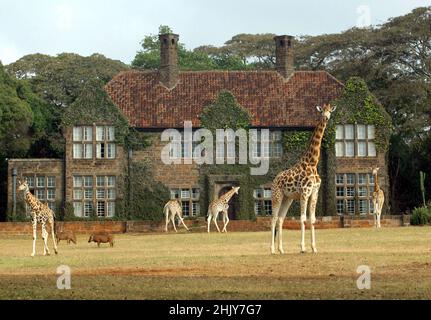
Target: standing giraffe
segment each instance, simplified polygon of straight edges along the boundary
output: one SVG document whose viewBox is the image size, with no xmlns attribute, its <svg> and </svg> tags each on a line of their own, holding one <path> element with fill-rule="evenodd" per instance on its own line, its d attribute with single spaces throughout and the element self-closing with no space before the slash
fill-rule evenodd
<svg viewBox="0 0 431 320">
<path fill-rule="evenodd" d="M 233 196 L 239 192 L 240 187 L 232 187 L 232 189 L 223 195 L 219 198 L 210 203 L 208 211 L 207 223 L 208 225 L 207 232 L 210 233 L 210 224 L 212 219 L 219 233 L 221 233 L 217 223 L 218 214 L 223 211 L 223 217 L 224 227 L 222 232 L 227 233 L 227 226 L 230 220 L 228 216 L 229 202 Z"/>
<path fill-rule="evenodd" d="M 373 166 L 372 171 L 374 178 L 375 190 L 373 193 L 372 197 L 374 209 L 375 217 L 375 227 L 377 228 L 381 228 L 381 222 L 380 224 L 382 210 L 385 199 L 384 193 L 382 189 L 381 190 L 379 185 L 378 178 L 378 172 L 380 168 L 378 167 L 374 167 Z"/>
<path fill-rule="evenodd" d="M 317 253 L 315 238 L 315 230 L 314 225 L 316 221 L 315 214 L 316 206 L 321 180 L 317 171 L 317 167 L 320 159 L 320 151 L 322 139 L 328 122 L 332 114 L 337 108 L 325 104 L 322 108 L 318 106 L 317 109 L 321 114 L 321 118 L 314 131 L 308 149 L 296 164 L 291 168 L 278 174 L 274 180 L 272 186 L 272 197 L 273 215 L 271 225 L 272 238 L 271 245 L 271 253 L 275 255 L 275 241 L 277 230 L 277 221 L 278 223 L 278 249 L 281 254 L 284 254 L 282 239 L 282 233 L 283 223 L 287 213 L 291 205 L 294 200 L 300 200 L 301 224 L 301 252 L 305 254 L 305 224 L 307 219 L 306 212 L 309 204 L 309 209 L 311 225 L 312 247 L 313 252 Z"/>
<path fill-rule="evenodd" d="M 181 205 L 178 200 L 171 200 L 165 205 L 164 210 L 166 221 L 165 232 L 168 232 L 168 225 L 170 221 L 172 222 L 175 232 L 177 232 L 177 230 L 175 224 L 175 216 L 178 216 L 179 220 L 178 224 L 179 226 L 181 222 L 188 232 L 189 230 L 187 226 L 186 226 L 182 217 L 182 209 Z"/>
<path fill-rule="evenodd" d="M 22 182 L 20 180 L 18 190 L 24 192 L 25 201 L 30 208 L 32 217 L 33 235 L 33 250 L 31 256 L 34 257 L 36 253 L 36 245 L 37 223 L 41 224 L 42 232 L 42 237 L 44 241 L 44 255 L 51 255 L 47 243 L 49 234 L 46 229 L 46 224 L 49 223 L 51 227 L 51 231 L 55 254 L 57 254 L 57 246 L 54 228 L 54 224 L 55 214 L 46 204 L 44 204 L 31 194 L 27 181 Z"/>
</svg>

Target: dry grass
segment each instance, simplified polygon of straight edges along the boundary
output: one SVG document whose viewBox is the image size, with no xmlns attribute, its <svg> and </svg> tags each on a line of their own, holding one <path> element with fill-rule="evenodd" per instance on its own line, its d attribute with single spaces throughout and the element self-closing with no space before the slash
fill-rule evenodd
<svg viewBox="0 0 431 320">
<path fill-rule="evenodd" d="M 87 243 L 88 237 L 78 236 L 78 245 L 67 245 L 64 241 L 60 244 L 58 256 L 42 257 L 42 240 L 38 240 L 38 256 L 31 259 L 31 237 L 0 237 L 0 299 L 384 299 L 431 299 L 431 227 L 412 228 L 317 230 L 319 254 L 299 254 L 299 231 L 284 231 L 286 255 L 270 256 L 269 251 L 269 233 L 189 234 L 147 235 L 117 235 L 114 249 L 106 245 L 99 249 L 95 244 Z M 56 268 L 61 265 L 71 266 L 72 272 L 72 290 L 62 292 L 56 288 Z M 359 291 L 356 286 L 356 270 L 359 265 L 369 265 L 372 270 L 372 290 Z"/>
</svg>

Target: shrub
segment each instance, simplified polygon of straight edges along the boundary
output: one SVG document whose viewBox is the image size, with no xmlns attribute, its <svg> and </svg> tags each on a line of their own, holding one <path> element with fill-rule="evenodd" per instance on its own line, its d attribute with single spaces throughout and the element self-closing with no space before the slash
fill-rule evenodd
<svg viewBox="0 0 431 320">
<path fill-rule="evenodd" d="M 412 225 L 425 225 L 431 223 L 431 208 L 429 207 L 421 207 L 419 208 L 415 208 L 412 215 L 411 222 Z"/>
</svg>

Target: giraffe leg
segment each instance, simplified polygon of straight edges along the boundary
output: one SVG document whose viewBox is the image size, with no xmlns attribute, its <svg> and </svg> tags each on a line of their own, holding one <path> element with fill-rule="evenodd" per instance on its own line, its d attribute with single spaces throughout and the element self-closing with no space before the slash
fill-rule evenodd
<svg viewBox="0 0 431 320">
<path fill-rule="evenodd" d="M 174 228 L 175 232 L 178 232 L 175 224 L 175 216 L 172 216 L 171 220 Z"/>
<path fill-rule="evenodd" d="M 36 253 L 36 246 L 37 230 L 37 222 L 36 218 L 34 218 L 33 223 L 33 247 L 31 256 L 34 257 Z"/>
<path fill-rule="evenodd" d="M 46 229 L 46 224 L 44 223 L 42 223 L 42 236 L 44 243 L 44 256 L 48 255 L 49 257 L 50 253 L 48 246 L 48 233 Z"/>
<path fill-rule="evenodd" d="M 272 201 L 273 203 L 273 210 L 272 214 L 273 214 L 271 222 L 271 254 L 275 254 L 276 226 L 277 228 L 278 215 L 280 207 L 280 203 L 273 197 Z"/>
<path fill-rule="evenodd" d="M 220 233 L 220 229 L 217 223 L 218 213 L 215 215 L 214 214 L 213 220 L 216 227 L 218 231 L 218 233 Z"/>
<path fill-rule="evenodd" d="M 227 211 L 226 213 L 226 220 L 225 231 L 227 234 L 227 227 L 230 221 Z"/>
<path fill-rule="evenodd" d="M 313 253 L 317 253 L 316 243 L 315 234 L 315 226 L 316 218 L 315 214 L 318 196 L 319 188 L 320 190 L 320 185 L 317 185 L 313 190 L 311 195 L 310 198 L 310 206 L 309 210 L 310 210 L 311 240 L 311 244 Z"/>
<path fill-rule="evenodd" d="M 182 224 L 185 228 L 188 232 L 189 230 L 189 229 L 185 223 L 184 224 L 184 219 L 180 216 L 179 218 Z"/>
<path fill-rule="evenodd" d="M 305 243 L 305 234 L 306 218 L 306 214 L 308 202 L 308 195 L 303 194 L 302 196 L 301 194 L 300 206 L 301 218 L 300 216 L 301 230 L 301 245 L 300 243 L 301 249 L 301 253 L 305 253 L 306 252 Z"/>
<path fill-rule="evenodd" d="M 207 225 L 207 232 L 210 233 L 210 224 L 212 219 L 212 215 L 211 211 L 208 212 Z"/>
<path fill-rule="evenodd" d="M 165 225 L 165 232 L 168 232 L 169 216 L 169 211 L 167 208 L 165 215 L 166 224 Z"/>
<path fill-rule="evenodd" d="M 228 216 L 228 212 L 226 211 L 223 212 L 224 218 L 224 225 L 223 232 L 226 233 L 227 233 L 227 225 L 228 225 L 230 221 Z"/>
<path fill-rule="evenodd" d="M 293 199 L 284 198 L 281 204 L 278 214 L 278 227 L 279 235 L 278 242 L 279 240 L 278 249 L 281 254 L 284 254 L 282 237 L 282 233 L 284 220 L 291 205 L 293 201 Z"/>
<path fill-rule="evenodd" d="M 375 228 L 379 227 L 377 225 L 377 219 L 378 207 L 377 207 L 378 205 L 376 201 L 374 200 L 373 199 L 374 213 L 374 224 Z"/>
<path fill-rule="evenodd" d="M 58 251 L 56 238 L 55 234 L 54 221 L 52 221 L 51 224 L 51 232 L 52 238 L 54 249 L 55 254 L 58 254 Z M 69 243 L 70 245 L 70 241 L 69 239 Z"/>
</svg>

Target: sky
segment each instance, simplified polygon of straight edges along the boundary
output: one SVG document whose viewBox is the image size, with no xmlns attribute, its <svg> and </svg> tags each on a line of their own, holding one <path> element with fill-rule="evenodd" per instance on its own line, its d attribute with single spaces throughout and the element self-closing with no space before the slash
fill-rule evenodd
<svg viewBox="0 0 431 320">
<path fill-rule="evenodd" d="M 377 25 L 385 22 L 388 18 L 406 14 L 419 6 L 431 6 L 431 0 L 376 0 L 372 1 L 360 0 L 302 0 L 298 1 L 280 0 L 164 0 L 23 0 L 0 0 L 0 61 L 4 64 L 8 64 L 27 54 L 36 53 L 54 55 L 64 52 L 72 52 L 86 56 L 96 53 L 130 64 L 140 47 L 139 43 L 146 35 L 157 34 L 159 25 L 169 25 L 180 37 L 180 41 L 190 49 L 203 45 L 221 45 L 235 35 L 241 33 L 264 33 L 287 34 L 297 36 L 340 32 L 355 26 Z"/>
</svg>

